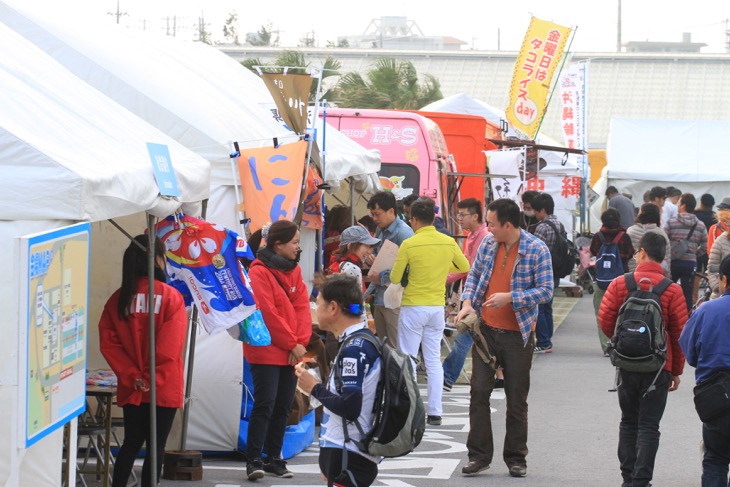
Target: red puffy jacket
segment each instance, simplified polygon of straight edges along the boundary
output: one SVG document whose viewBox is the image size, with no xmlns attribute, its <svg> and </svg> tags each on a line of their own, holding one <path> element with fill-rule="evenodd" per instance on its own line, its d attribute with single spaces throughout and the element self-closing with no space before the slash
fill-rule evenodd
<svg viewBox="0 0 730 487">
<path fill-rule="evenodd" d="M 138 310 L 130 314 L 126 320 L 120 319 L 117 309 L 119 289 L 110 297 L 105 306 L 99 324 L 99 335 L 101 352 L 118 378 L 117 401 L 120 407 L 127 404 L 136 405 L 150 402 L 150 393 L 134 389 L 134 380 L 141 377 L 149 384 L 150 380 L 149 359 L 149 315 L 147 311 L 148 281 L 146 277 L 139 280 L 137 292 L 132 301 L 132 310 Z M 158 406 L 174 408 L 183 407 L 183 352 L 188 324 L 187 314 L 182 296 L 175 288 L 155 280 L 154 285 L 156 300 L 160 302 L 159 309 L 155 314 L 156 397 Z"/>
<path fill-rule="evenodd" d="M 686 303 L 681 287 L 673 282 L 661 296 L 661 304 L 665 326 L 667 330 L 668 338 L 667 362 L 664 368 L 675 376 L 681 375 L 684 367 L 685 357 L 679 345 L 678 340 L 688 316 Z M 611 339 L 614 333 L 619 310 L 627 297 L 628 293 L 624 277 L 618 277 L 611 282 L 601 302 L 598 317 L 599 324 L 604 333 Z M 655 287 L 664 277 L 663 270 L 660 264 L 652 261 L 646 261 L 639 264 L 634 273 L 637 284 L 646 290 L 639 281 L 646 276 Z"/>
<path fill-rule="evenodd" d="M 244 344 L 244 356 L 251 364 L 289 365 L 289 353 L 298 344 L 308 346 L 312 331 L 312 323 L 308 292 L 302 277 L 301 269 L 298 265 L 291 271 L 283 271 L 268 267 L 261 260 L 257 259 L 252 262 L 249 272 L 249 276 L 256 300 L 272 339 L 272 345 L 261 347 Z"/>
</svg>

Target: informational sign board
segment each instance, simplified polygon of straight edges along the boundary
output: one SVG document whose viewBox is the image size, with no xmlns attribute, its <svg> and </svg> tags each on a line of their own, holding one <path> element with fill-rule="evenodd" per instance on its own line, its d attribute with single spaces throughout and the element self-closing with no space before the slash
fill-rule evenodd
<svg viewBox="0 0 730 487">
<path fill-rule="evenodd" d="M 83 223 L 47 232 L 24 236 L 19 239 L 21 271 L 20 286 L 21 308 L 19 342 L 20 357 L 19 378 L 20 389 L 19 426 L 20 446 L 27 448 L 82 413 L 85 407 L 86 357 L 88 314 L 88 295 L 90 256 L 90 223 Z"/>
<path fill-rule="evenodd" d="M 180 196 L 180 192 L 177 183 L 168 147 L 164 144 L 146 143 L 153 167 L 156 180 L 162 196 L 176 197 Z"/>
</svg>

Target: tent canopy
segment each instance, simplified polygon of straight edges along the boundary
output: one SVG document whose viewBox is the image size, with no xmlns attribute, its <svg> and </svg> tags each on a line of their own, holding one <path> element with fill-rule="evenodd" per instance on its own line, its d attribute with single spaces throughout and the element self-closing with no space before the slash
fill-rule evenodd
<svg viewBox="0 0 730 487">
<path fill-rule="evenodd" d="M 49 14 L 47 5 L 39 11 L 13 0 L 0 1 L 0 13 L 5 23 L 52 56 L 76 75 L 212 163 L 212 186 L 234 184 L 230 162 L 231 142 L 238 142 L 241 148 L 253 148 L 273 143 L 275 137 L 280 144 L 298 140 L 298 136 L 277 122 L 269 108 L 276 105 L 262 80 L 237 62 L 211 46 L 148 33 L 133 33 L 110 25 L 95 29 L 86 25 L 81 28 L 70 21 L 59 21 L 57 16 Z M 368 173 L 380 162 L 377 154 L 352 146 L 344 135 L 327 133 L 327 158 L 334 172 L 325 176 L 333 186 L 346 177 Z"/>
<path fill-rule="evenodd" d="M 0 23 L 0 44 L 13 47 L 0 51 L 0 163 L 5 177 L 0 208 L 0 220 L 38 220 L 47 219 L 95 221 L 139 212 L 165 204 L 159 197 L 152 166 L 145 141 L 168 145 L 183 203 L 205 199 L 209 192 L 209 163 L 80 80 L 36 47 Z"/>
</svg>

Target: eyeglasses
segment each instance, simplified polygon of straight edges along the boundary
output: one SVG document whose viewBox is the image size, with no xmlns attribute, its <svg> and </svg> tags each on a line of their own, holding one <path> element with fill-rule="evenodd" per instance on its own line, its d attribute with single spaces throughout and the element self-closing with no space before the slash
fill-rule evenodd
<svg viewBox="0 0 730 487">
<path fill-rule="evenodd" d="M 634 252 L 633 257 L 634 258 L 636 258 L 639 253 L 644 249 L 642 248 L 638 249 L 638 250 Z"/>
<path fill-rule="evenodd" d="M 461 219 L 465 217 L 470 215 L 474 215 L 474 213 L 457 213 L 456 217 L 457 219 Z"/>
</svg>

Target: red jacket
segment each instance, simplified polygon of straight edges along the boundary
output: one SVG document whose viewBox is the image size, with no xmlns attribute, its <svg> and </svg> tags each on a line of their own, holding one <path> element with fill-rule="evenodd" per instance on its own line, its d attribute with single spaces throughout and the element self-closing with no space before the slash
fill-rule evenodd
<svg viewBox="0 0 730 487">
<path fill-rule="evenodd" d="M 120 407 L 128 404 L 137 405 L 150 402 L 149 391 L 145 392 L 134 389 L 134 380 L 141 377 L 149 384 L 150 380 L 149 359 L 149 316 L 147 311 L 148 281 L 146 277 L 139 280 L 137 294 L 132 301 L 132 310 L 138 310 L 130 314 L 126 320 L 120 319 L 117 310 L 119 289 L 110 297 L 105 306 L 99 323 L 100 351 L 115 373 L 118 381 L 117 400 Z M 184 382 L 183 367 L 183 352 L 188 325 L 188 318 L 182 296 L 175 288 L 156 280 L 154 284 L 156 300 L 160 302 L 155 317 L 155 336 L 156 384 L 157 406 L 179 408 L 183 406 L 183 386 Z"/>
<path fill-rule="evenodd" d="M 678 340 L 688 316 L 686 303 L 681 287 L 673 282 L 661 296 L 661 304 L 665 326 L 667 330 L 668 338 L 667 362 L 664 369 L 669 371 L 672 375 L 677 376 L 682 374 L 685 361 L 684 355 L 679 345 Z M 611 282 L 601 302 L 598 318 L 601 329 L 609 338 L 613 336 L 619 309 L 625 300 L 628 294 L 624 277 L 618 277 Z M 634 273 L 637 284 L 646 290 L 639 281 L 646 276 L 655 287 L 664 278 L 663 269 L 659 263 L 646 261 L 639 264 Z"/>
<path fill-rule="evenodd" d="M 302 277 L 301 269 L 298 265 L 291 271 L 284 272 L 267 266 L 257 258 L 252 262 L 249 272 L 249 276 L 256 300 L 272 339 L 272 345 L 263 347 L 251 346 L 244 343 L 244 356 L 251 364 L 289 365 L 289 353 L 298 344 L 308 346 L 312 331 L 312 323 L 308 292 Z"/>
</svg>

